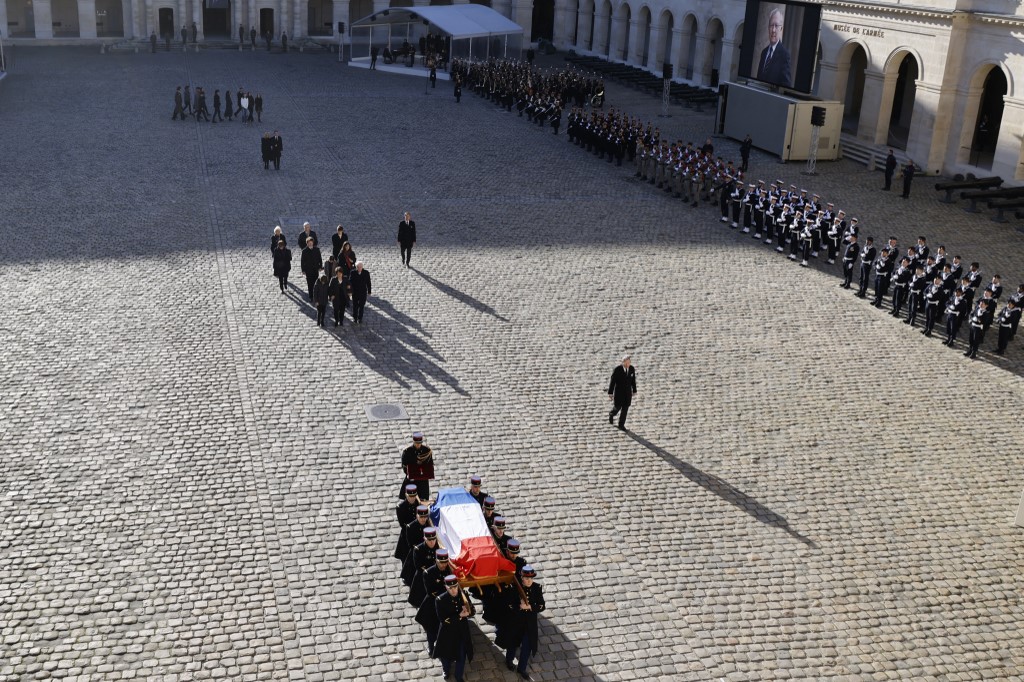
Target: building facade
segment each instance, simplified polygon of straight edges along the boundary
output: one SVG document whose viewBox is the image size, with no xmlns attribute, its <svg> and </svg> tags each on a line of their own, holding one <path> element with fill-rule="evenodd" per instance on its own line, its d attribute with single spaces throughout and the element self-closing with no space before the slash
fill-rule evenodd
<svg viewBox="0 0 1024 682">
<path fill-rule="evenodd" d="M 382 9 L 423 5 L 454 4 L 450 0 L 88 0 L 0 0 L 0 30 L 5 38 L 46 40 L 64 38 L 88 39 L 99 38 L 146 39 L 153 33 L 160 37 L 168 34 L 177 39 L 183 27 L 190 33 L 194 22 L 199 40 L 218 38 L 238 38 L 240 26 L 247 41 L 253 28 L 259 36 L 269 33 L 277 39 L 283 31 L 291 38 L 338 36 L 339 21 L 349 25 L 356 20 Z M 533 22 L 533 0 L 494 0 L 481 3 L 492 7 L 529 30 Z"/>
<path fill-rule="evenodd" d="M 839 0 L 824 4 L 813 93 L 845 104 L 843 131 L 864 144 L 900 148 L 928 173 L 998 174 L 1008 181 L 1024 181 L 1024 97 L 1016 91 L 1014 74 L 1024 72 L 1024 7 L 1009 0 L 900 0 L 894 3 L 868 3 Z M 558 47 L 638 65 L 660 74 L 664 63 L 672 63 L 676 79 L 710 87 L 736 78 L 746 12 L 744 0 L 479 0 L 524 27 L 526 41 L 547 38 Z M 338 22 L 350 23 L 373 12 L 395 6 L 450 4 L 452 0 L 0 0 L 0 25 L 5 37 L 20 39 L 80 38 L 177 36 L 195 22 L 200 41 L 217 36 L 237 38 L 239 28 L 279 36 L 284 30 L 292 39 L 308 36 L 337 36 Z"/>
<path fill-rule="evenodd" d="M 998 175 L 1009 181 L 1024 181 L 1024 98 L 1016 90 L 1013 74 L 1024 72 L 1024 8 L 1009 0 L 914 0 L 883 4 L 841 1 L 824 3 L 814 87 L 817 97 L 844 103 L 843 131 L 865 144 L 900 148 L 928 173 Z M 556 46 L 641 66 L 659 74 L 664 63 L 672 63 L 676 79 L 711 87 L 736 78 L 746 4 L 739 0 L 710 1 L 622 0 L 557 0 L 552 31 Z"/>
</svg>

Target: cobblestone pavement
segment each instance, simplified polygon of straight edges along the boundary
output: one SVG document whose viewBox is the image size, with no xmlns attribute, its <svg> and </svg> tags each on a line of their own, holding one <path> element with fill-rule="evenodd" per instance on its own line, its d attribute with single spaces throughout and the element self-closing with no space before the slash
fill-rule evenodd
<svg viewBox="0 0 1024 682">
<path fill-rule="evenodd" d="M 1021 493 L 1022 343 L 1001 360 L 970 361 L 849 295 L 825 265 L 804 269 L 719 224 L 710 208 L 690 209 L 567 143 L 469 95 L 457 106 L 447 88 L 424 94 L 423 81 L 340 66 L 329 55 L 244 53 L 100 55 L 86 49 L 26 48 L 0 91 L 0 196 L 3 314 L 0 329 L 0 679 L 439 680 L 439 666 L 427 658 L 392 557 L 398 451 L 414 428 L 424 430 L 439 459 L 437 488 L 480 473 L 540 574 L 549 605 L 532 671 L 539 680 L 1024 679 L 1021 530 L 1010 525 Z M 815 179 L 755 153 L 752 175 L 803 183 L 860 217 L 867 233 L 909 241 L 921 232 L 1015 284 L 1024 277 L 1021 234 L 938 202 L 922 177 L 907 203 L 878 191 L 880 177 L 848 162 L 824 164 Z M 291 240 L 306 216 L 325 238 L 343 221 L 375 281 L 364 327 L 318 330 L 297 286 L 279 295 L 267 252 L 272 226 L 283 217 Z M 171 94 L 185 80 L 208 87 L 259 89 L 268 103 L 263 125 L 171 123 Z M 625 435 L 606 425 L 605 381 L 623 350 L 632 352 L 641 388 Z M 469 680 L 510 680 L 483 624 Z M 407 208 L 420 228 L 412 269 L 402 269 L 392 235 Z M 688 140 L 705 137 L 713 117 L 677 108 L 661 126 Z M 257 155 L 259 133 L 276 127 L 285 139 L 282 171 L 263 171 Z M 658 101 L 609 85 L 610 104 L 653 117 Z M 403 403 L 411 420 L 369 423 L 363 407 L 378 402 Z"/>
</svg>

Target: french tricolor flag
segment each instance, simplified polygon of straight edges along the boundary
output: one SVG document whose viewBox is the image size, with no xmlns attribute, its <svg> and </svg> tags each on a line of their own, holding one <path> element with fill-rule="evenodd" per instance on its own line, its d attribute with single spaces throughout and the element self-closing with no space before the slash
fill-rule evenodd
<svg viewBox="0 0 1024 682">
<path fill-rule="evenodd" d="M 499 572 L 515 572 L 515 565 L 502 555 L 485 521 L 480 504 L 465 489 L 457 487 L 440 490 L 431 511 L 431 518 L 437 530 L 440 544 L 448 550 L 452 567 L 459 579 L 497 576 Z"/>
</svg>

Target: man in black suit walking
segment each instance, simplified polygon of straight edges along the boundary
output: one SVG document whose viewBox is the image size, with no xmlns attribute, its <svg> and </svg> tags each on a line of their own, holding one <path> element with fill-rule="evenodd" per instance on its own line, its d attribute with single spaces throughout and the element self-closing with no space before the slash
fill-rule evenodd
<svg viewBox="0 0 1024 682">
<path fill-rule="evenodd" d="M 274 164 L 275 170 L 280 170 L 281 158 L 283 147 L 283 141 L 281 135 L 275 129 L 272 139 L 271 149 L 272 153 L 272 160 Z"/>
<path fill-rule="evenodd" d="M 367 298 L 372 292 L 371 280 L 369 271 L 364 269 L 362 261 L 356 261 L 355 268 L 350 274 L 350 285 L 353 310 L 352 309 L 353 322 L 357 324 L 362 324 L 363 313 Z"/>
<path fill-rule="evenodd" d="M 776 8 L 770 11 L 768 29 L 769 45 L 762 50 L 755 79 L 784 87 L 791 87 L 791 58 L 787 49 L 781 42 L 783 31 L 784 18 L 781 10 Z"/>
<path fill-rule="evenodd" d="M 608 391 L 608 395 L 614 406 L 608 416 L 609 424 L 613 423 L 614 416 L 619 413 L 618 430 L 625 430 L 625 423 L 628 411 L 632 401 L 632 397 L 636 394 L 636 375 L 635 370 L 631 365 L 631 359 L 629 355 L 624 355 L 621 364 L 615 368 L 612 374 Z"/>
<path fill-rule="evenodd" d="M 404 218 L 398 228 L 397 240 L 400 246 L 402 262 L 408 267 L 410 266 L 412 249 L 416 241 L 416 232 L 415 221 L 412 220 L 409 212 L 404 212 Z"/>
</svg>

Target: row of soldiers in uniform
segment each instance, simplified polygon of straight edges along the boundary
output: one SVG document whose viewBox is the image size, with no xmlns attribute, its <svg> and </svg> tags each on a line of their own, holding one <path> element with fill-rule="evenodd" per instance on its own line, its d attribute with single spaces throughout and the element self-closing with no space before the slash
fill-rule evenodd
<svg viewBox="0 0 1024 682">
<path fill-rule="evenodd" d="M 541 69 L 532 67 L 528 62 L 491 59 L 484 62 L 473 62 L 457 59 L 452 62 L 451 74 L 457 81 L 510 112 L 515 108 L 520 116 L 526 116 L 533 122 L 541 126 L 548 123 L 557 135 L 561 124 L 562 113 L 566 103 L 575 102 L 577 108 L 596 100 L 603 101 L 604 91 L 603 80 L 570 67 L 563 69 Z"/>
<path fill-rule="evenodd" d="M 872 305 L 881 309 L 887 296 L 891 296 L 891 316 L 900 317 L 906 308 L 905 324 L 915 326 L 919 316 L 923 318 L 923 334 L 930 337 L 939 320 L 945 322 L 945 345 L 953 346 L 964 324 L 968 327 L 968 344 L 964 356 L 975 358 L 989 328 L 994 324 L 998 326 L 997 354 L 1004 354 L 1018 327 L 1024 302 L 1024 284 L 1020 285 L 1001 310 L 997 310 L 1003 291 L 1000 275 L 995 274 L 985 287 L 979 263 L 973 262 L 965 271 L 961 256 L 955 255 L 950 260 L 943 244 L 932 253 L 925 236 L 918 236 L 917 243 L 902 249 L 894 236 L 879 250 L 870 236 L 862 241 L 857 217 L 847 219 L 845 212 L 792 185 L 788 189 L 780 179 L 766 188 L 764 181 L 743 186 L 737 172 L 726 176 L 724 182 L 712 190 L 718 191 L 722 222 L 775 246 L 776 252 L 785 253 L 788 245 L 788 257 L 804 266 L 826 249 L 826 263 L 833 264 L 840 259 L 844 276 L 840 286 L 850 290 L 855 272 L 858 276 L 857 296 L 866 300 L 869 286 L 873 286 Z"/>
<path fill-rule="evenodd" d="M 482 618 L 495 626 L 495 644 L 506 650 L 505 659 L 506 667 L 517 672 L 522 679 L 531 680 L 528 670 L 530 656 L 537 651 L 539 631 L 537 615 L 546 608 L 540 583 L 535 582 L 536 571 L 521 555 L 521 543 L 506 532 L 506 520 L 495 510 L 496 500 L 482 490 L 482 478 L 472 475 L 468 492 L 481 505 L 484 518 L 500 551 L 515 567 L 515 583 L 510 585 L 492 585 L 464 591 L 451 565 L 448 550 L 438 546 L 437 529 L 431 525 L 429 503 L 421 499 L 415 482 L 405 485 L 405 497 L 396 507 L 399 534 L 394 557 L 402 562 L 401 578 L 409 591 L 407 602 L 417 609 L 415 619 L 425 630 L 428 655 L 440 660 L 445 678 L 453 673 L 457 681 L 463 680 L 465 665 L 474 655 L 468 620 L 477 612 L 471 594 L 482 603 Z"/>
</svg>

